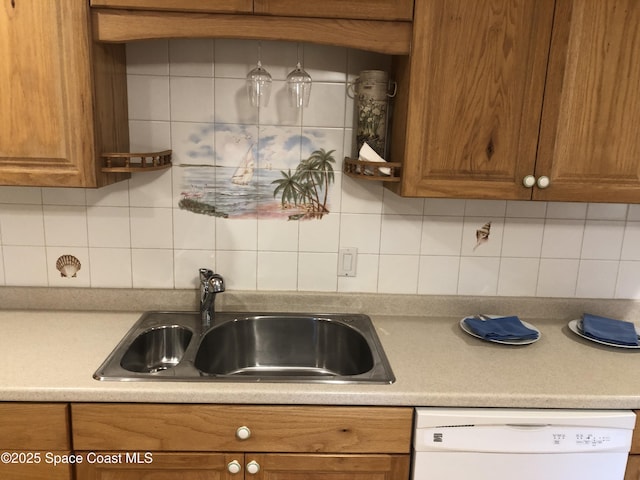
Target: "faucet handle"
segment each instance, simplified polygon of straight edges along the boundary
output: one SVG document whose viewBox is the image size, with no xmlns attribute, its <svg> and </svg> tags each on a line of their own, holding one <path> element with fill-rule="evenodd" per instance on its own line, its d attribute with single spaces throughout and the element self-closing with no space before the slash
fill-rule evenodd
<svg viewBox="0 0 640 480">
<path fill-rule="evenodd" d="M 205 268 L 200 268 L 199 270 L 200 282 L 202 286 L 206 291 L 210 291 L 214 293 L 220 293 L 225 291 L 225 286 L 223 277 L 209 269 Z"/>
<path fill-rule="evenodd" d="M 200 282 L 203 283 L 207 282 L 213 277 L 214 273 L 212 270 L 205 268 L 200 268 L 199 271 Z"/>
</svg>

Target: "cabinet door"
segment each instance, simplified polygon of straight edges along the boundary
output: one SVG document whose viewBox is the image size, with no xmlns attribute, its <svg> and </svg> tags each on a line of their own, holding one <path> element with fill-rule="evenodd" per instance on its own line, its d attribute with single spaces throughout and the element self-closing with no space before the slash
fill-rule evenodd
<svg viewBox="0 0 640 480">
<path fill-rule="evenodd" d="M 535 189 L 534 198 L 546 200 L 640 203 L 640 49 L 640 3 L 636 0 L 563 0 L 557 2 L 544 103 L 536 176 L 544 175 L 550 177 L 550 186 L 544 190 Z"/>
<path fill-rule="evenodd" d="M 259 472 L 254 475 L 246 475 L 246 479 L 253 478 L 258 480 L 409 480 L 409 455 L 298 455 L 276 454 L 246 454 L 245 459 L 247 465 L 253 461 L 259 465 Z"/>
<path fill-rule="evenodd" d="M 93 157 L 92 103 L 89 61 L 89 41 L 85 2 L 60 0 L 53 2 L 1 2 L 0 12 L 0 113 L 3 122 L 0 131 L 0 184 L 29 184 L 38 178 L 52 177 L 61 185 L 69 185 L 79 182 L 84 176 L 84 160 Z"/>
<path fill-rule="evenodd" d="M 547 58 L 555 0 L 524 0 L 517 2 L 507 0 L 416 0 L 411 59 L 400 61 L 397 76 L 400 80 L 392 135 L 391 160 L 403 162 L 400 192 L 404 196 L 530 199 L 532 191 L 521 184 L 524 177 L 534 172 Z"/>
<path fill-rule="evenodd" d="M 70 445 L 68 405 L 55 403 L 28 403 L 0 402 L 0 452 L 4 454 L 0 466 L 0 479 L 23 480 L 71 480 L 71 467 L 67 465 L 52 465 L 47 455 L 64 455 L 69 453 Z"/>
<path fill-rule="evenodd" d="M 0 450 L 65 450 L 71 448 L 70 439 L 68 405 L 61 403 L 38 403 L 0 402 Z"/>
<path fill-rule="evenodd" d="M 176 479 L 185 480 L 230 480 L 234 478 L 242 478 L 241 475 L 232 476 L 227 470 L 228 463 L 235 460 L 242 466 L 243 455 L 205 454 L 142 452 L 78 452 L 84 460 L 76 465 L 76 480 L 172 480 Z M 133 454 L 140 453 L 139 457 Z"/>
<path fill-rule="evenodd" d="M 109 151 L 128 151 L 128 136 L 124 45 L 99 46 L 90 44 L 88 3 L 76 0 L 58 0 L 50 2 L 6 1 L 0 3 L 0 114 L 3 123 L 0 129 L 0 185 L 23 185 L 96 187 L 127 178 L 126 174 L 103 174 L 100 170 L 99 145 Z M 99 86 L 99 92 L 94 91 L 94 84 Z"/>
<path fill-rule="evenodd" d="M 336 18 L 369 19 L 392 20 L 411 20 L 413 13 L 413 0 L 290 0 L 254 0 L 254 11 L 258 14 L 265 14 L 287 16 Z"/>
<path fill-rule="evenodd" d="M 251 13 L 253 8 L 253 0 L 91 0 L 91 7 L 98 7 L 120 8 L 131 9 L 164 10 L 221 13 Z"/>
<path fill-rule="evenodd" d="M 3 452 L 4 454 L 14 455 L 16 459 L 16 463 L 0 463 L 0 478 L 14 480 L 72 480 L 72 468 L 69 464 L 55 466 L 51 463 L 47 463 L 45 457 L 45 453 L 50 454 L 52 459 L 57 455 L 69 455 L 69 452 L 54 451 L 42 452 L 38 463 L 19 463 L 18 458 L 27 459 L 34 462 L 34 457 L 25 457 L 26 452 L 33 453 L 32 448 L 27 450 Z"/>
</svg>

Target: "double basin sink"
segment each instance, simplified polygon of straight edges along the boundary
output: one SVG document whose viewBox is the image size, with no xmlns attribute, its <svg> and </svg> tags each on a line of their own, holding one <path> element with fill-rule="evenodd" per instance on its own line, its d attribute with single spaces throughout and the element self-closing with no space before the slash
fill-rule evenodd
<svg viewBox="0 0 640 480">
<path fill-rule="evenodd" d="M 301 314 L 259 314 L 216 312 L 214 326 L 202 331 L 200 314 L 196 312 L 147 312 L 140 318 L 96 372 L 93 376 L 99 380 L 136 381 L 140 380 L 169 381 L 301 382 L 324 383 L 393 383 L 395 379 L 369 316 L 358 314 L 317 315 Z"/>
</svg>

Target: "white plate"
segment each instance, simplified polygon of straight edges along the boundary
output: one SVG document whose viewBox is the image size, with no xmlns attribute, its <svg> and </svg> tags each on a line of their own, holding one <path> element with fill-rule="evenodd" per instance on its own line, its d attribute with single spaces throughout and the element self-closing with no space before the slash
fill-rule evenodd
<svg viewBox="0 0 640 480">
<path fill-rule="evenodd" d="M 570 330 L 579 336 L 587 340 L 597 343 L 605 345 L 619 348 L 632 349 L 640 349 L 640 345 L 625 345 L 614 343 L 609 342 L 597 339 L 584 334 L 581 328 L 581 319 L 577 319 L 569 322 L 568 326 Z M 636 329 L 637 332 L 637 326 Z"/>
<path fill-rule="evenodd" d="M 465 324 L 464 320 L 468 318 L 473 318 L 473 316 L 468 316 L 461 319 L 460 324 L 461 329 L 468 334 L 479 339 L 487 341 L 494 343 L 510 345 L 526 345 L 531 344 L 537 342 L 541 338 L 541 334 L 539 330 L 534 326 L 526 322 L 521 321 L 524 326 L 538 333 L 538 337 L 533 339 L 519 339 L 503 340 L 491 339 L 485 338 L 479 335 L 474 332 Z M 499 318 L 504 317 L 501 315 L 484 315 L 487 317 L 492 319 L 495 318 Z"/>
</svg>

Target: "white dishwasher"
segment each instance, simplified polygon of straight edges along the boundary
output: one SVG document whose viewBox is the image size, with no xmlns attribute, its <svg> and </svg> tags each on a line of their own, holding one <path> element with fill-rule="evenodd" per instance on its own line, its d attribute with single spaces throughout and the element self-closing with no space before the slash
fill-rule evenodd
<svg viewBox="0 0 640 480">
<path fill-rule="evenodd" d="M 552 410 L 437 408 L 417 408 L 414 441 L 413 480 L 623 480 L 635 421 L 635 414 L 630 411 L 604 410 Z"/>
</svg>

